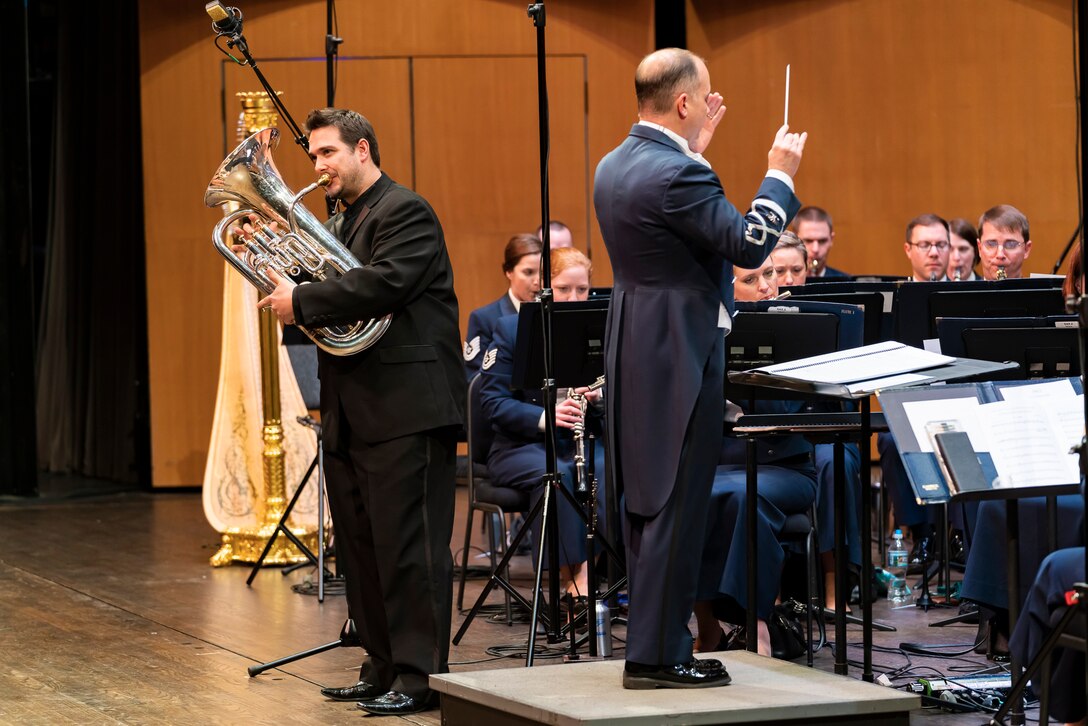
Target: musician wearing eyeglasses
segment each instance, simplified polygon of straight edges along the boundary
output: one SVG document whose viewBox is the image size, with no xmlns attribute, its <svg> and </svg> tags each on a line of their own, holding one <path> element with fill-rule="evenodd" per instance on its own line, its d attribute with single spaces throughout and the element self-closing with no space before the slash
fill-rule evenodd
<svg viewBox="0 0 1088 726">
<path fill-rule="evenodd" d="M 907 258 L 912 268 L 912 280 L 920 282 L 946 281 L 950 254 L 950 245 L 949 228 L 947 221 L 934 214 L 923 214 L 911 220 L 907 225 L 904 249 Z"/>
<path fill-rule="evenodd" d="M 983 279 L 989 280 L 1012 279 L 1024 277 L 1023 264 L 1030 254 L 1031 244 L 1028 219 L 1021 211 L 1010 205 L 998 205 L 986 211 L 981 217 L 979 223 L 979 251 L 981 258 Z"/>
</svg>

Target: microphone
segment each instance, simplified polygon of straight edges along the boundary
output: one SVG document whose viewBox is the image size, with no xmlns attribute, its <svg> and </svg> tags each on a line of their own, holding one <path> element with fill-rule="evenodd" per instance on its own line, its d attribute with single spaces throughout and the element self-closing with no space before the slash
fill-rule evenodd
<svg viewBox="0 0 1088 726">
<path fill-rule="evenodd" d="M 220 0 L 213 0 L 205 5 L 206 12 L 213 21 L 213 28 L 217 34 L 235 36 L 241 34 L 243 17 L 239 9 L 225 6 Z"/>
</svg>

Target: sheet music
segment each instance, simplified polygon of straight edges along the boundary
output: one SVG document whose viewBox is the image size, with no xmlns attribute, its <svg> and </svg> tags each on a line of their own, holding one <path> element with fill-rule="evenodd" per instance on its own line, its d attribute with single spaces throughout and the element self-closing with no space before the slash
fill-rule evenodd
<svg viewBox="0 0 1088 726">
<path fill-rule="evenodd" d="M 986 430 L 981 426 L 979 412 L 980 404 L 974 394 L 967 394 L 961 398 L 946 398 L 903 402 L 903 408 L 921 452 L 933 452 L 933 446 L 925 426 L 933 421 L 955 421 L 959 424 L 957 428 L 967 433 L 971 441 L 972 448 L 977 452 L 991 451 Z"/>
<path fill-rule="evenodd" d="M 1002 401 L 984 405 L 979 420 L 990 443 L 989 453 L 1000 476 L 1011 486 L 1039 486 L 1077 483 L 1079 479 L 1077 456 L 1066 453 L 1069 449 L 1058 441 L 1052 419 L 1046 408 L 1017 401 Z"/>
<path fill-rule="evenodd" d="M 1051 399 L 1060 399 L 1071 400 L 1075 398 L 1077 394 L 1071 383 L 1068 379 L 1061 379 L 1032 384 L 1000 387 L 1002 398 L 1006 401 L 1016 401 L 1028 403 L 1038 403 L 1044 398 L 1049 403 Z"/>
<path fill-rule="evenodd" d="M 797 380 L 818 383 L 840 384 L 872 380 L 926 369 L 954 362 L 955 358 L 929 352 L 893 341 L 876 344 L 764 367 L 756 369 L 761 372 L 780 375 Z"/>
</svg>

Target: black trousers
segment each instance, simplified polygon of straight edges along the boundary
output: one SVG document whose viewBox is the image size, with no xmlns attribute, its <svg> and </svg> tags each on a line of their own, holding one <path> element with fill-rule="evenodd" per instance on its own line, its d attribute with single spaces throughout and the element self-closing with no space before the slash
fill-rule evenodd
<svg viewBox="0 0 1088 726">
<path fill-rule="evenodd" d="M 423 700 L 432 699 L 427 675 L 448 672 L 452 595 L 452 561 L 450 546 L 454 518 L 456 430 L 444 427 L 375 444 L 365 442 L 346 428 L 346 417 L 341 418 L 339 453 L 326 454 L 327 488 L 336 537 L 336 554 L 345 577 L 349 611 L 367 654 L 360 671 L 361 680 Z"/>
</svg>

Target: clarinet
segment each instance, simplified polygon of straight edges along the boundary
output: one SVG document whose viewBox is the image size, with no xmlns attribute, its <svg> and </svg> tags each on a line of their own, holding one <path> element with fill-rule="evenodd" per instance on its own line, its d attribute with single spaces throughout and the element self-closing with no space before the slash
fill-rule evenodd
<svg viewBox="0 0 1088 726">
<path fill-rule="evenodd" d="M 576 473 L 576 492 L 584 498 L 588 490 L 588 486 L 586 470 L 585 443 L 585 415 L 588 402 L 584 393 L 571 393 L 570 397 L 579 407 L 581 416 L 579 420 L 573 427 L 573 434 L 575 446 L 574 460 Z M 588 389 L 586 393 L 600 389 L 605 383 L 605 376 L 600 376 Z"/>
</svg>

